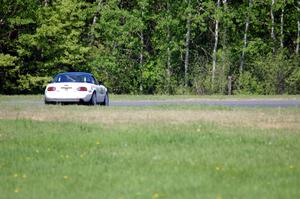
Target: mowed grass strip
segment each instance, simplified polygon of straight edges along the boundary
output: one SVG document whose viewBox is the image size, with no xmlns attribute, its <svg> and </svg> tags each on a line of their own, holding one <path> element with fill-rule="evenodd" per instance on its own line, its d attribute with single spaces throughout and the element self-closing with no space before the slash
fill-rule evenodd
<svg viewBox="0 0 300 199">
<path fill-rule="evenodd" d="M 179 124 L 183 124 L 201 122 L 212 122 L 224 126 L 238 126 L 251 128 L 274 129 L 287 129 L 300 131 L 300 108 L 295 107 L 291 108 L 244 108 L 222 107 L 195 105 L 170 105 L 147 107 L 111 107 L 66 105 L 68 106 L 54 105 L 46 106 L 42 105 L 22 104 L 0 104 L 0 119 L 25 119 L 43 121 L 51 121 L 78 122 L 94 124 L 112 125 L 121 124 L 137 124 L 152 125 L 158 123 Z"/>
<path fill-rule="evenodd" d="M 238 126 L 225 127 L 216 123 L 199 121 L 178 124 L 174 123 L 160 122 L 130 124 L 116 123 L 112 125 L 106 124 L 53 121 L 49 122 L 18 119 L 0 121 L 0 198 L 7 199 L 14 198 L 65 198 L 110 198 L 114 199 L 121 198 L 125 199 L 140 198 L 224 198 L 300 198 L 300 138 L 298 129 L 271 129 L 249 128 Z"/>
</svg>

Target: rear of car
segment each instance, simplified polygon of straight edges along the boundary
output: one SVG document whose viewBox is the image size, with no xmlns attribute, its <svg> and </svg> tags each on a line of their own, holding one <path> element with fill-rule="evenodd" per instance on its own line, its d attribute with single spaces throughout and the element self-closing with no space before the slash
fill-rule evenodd
<svg viewBox="0 0 300 199">
<path fill-rule="evenodd" d="M 45 104 L 51 103 L 64 102 L 75 102 L 77 103 L 82 102 L 87 103 L 91 101 L 93 95 L 96 95 L 96 88 L 97 86 L 94 78 L 88 73 L 79 73 L 73 72 L 75 73 L 63 73 L 59 74 L 54 78 L 53 82 L 48 85 L 45 90 Z"/>
<path fill-rule="evenodd" d="M 48 102 L 89 102 L 91 99 L 93 92 L 93 90 L 89 84 L 77 83 L 52 83 L 47 86 L 45 93 L 45 101 Z"/>
</svg>

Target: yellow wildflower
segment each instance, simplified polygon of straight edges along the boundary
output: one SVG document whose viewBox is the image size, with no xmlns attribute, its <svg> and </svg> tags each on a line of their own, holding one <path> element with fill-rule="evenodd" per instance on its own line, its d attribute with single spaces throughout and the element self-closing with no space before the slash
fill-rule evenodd
<svg viewBox="0 0 300 199">
<path fill-rule="evenodd" d="M 13 191 L 16 193 L 20 192 L 21 190 L 18 188 L 17 188 Z"/>
<path fill-rule="evenodd" d="M 219 193 L 216 197 L 216 199 L 222 199 L 221 195 Z"/>
<path fill-rule="evenodd" d="M 159 198 L 159 194 L 157 193 L 153 193 L 152 195 L 152 199 L 158 199 Z"/>
<path fill-rule="evenodd" d="M 99 139 L 98 141 L 97 139 L 96 144 L 99 145 L 100 143 Z"/>
<path fill-rule="evenodd" d="M 23 174 L 22 177 L 24 179 L 28 178 L 27 177 L 26 174 Z"/>
<path fill-rule="evenodd" d="M 14 177 L 17 178 L 18 176 L 17 172 L 16 174 L 15 172 Z"/>
<path fill-rule="evenodd" d="M 68 180 L 70 178 L 67 176 L 62 177 L 66 180 Z"/>
</svg>

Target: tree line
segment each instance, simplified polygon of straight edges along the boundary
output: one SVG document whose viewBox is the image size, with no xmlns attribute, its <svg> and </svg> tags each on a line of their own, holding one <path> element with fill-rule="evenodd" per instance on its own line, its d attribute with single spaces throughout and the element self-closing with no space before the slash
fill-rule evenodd
<svg viewBox="0 0 300 199">
<path fill-rule="evenodd" d="M 103 81 L 112 93 L 151 94 L 181 94 L 185 93 L 204 94 L 225 94 L 229 92 L 236 94 L 300 94 L 300 58 L 299 53 L 300 31 L 300 0 L 13 0 L 0 0 L 0 94 L 40 93 L 55 74 L 66 71 L 79 71 L 92 72 L 98 79 Z"/>
</svg>

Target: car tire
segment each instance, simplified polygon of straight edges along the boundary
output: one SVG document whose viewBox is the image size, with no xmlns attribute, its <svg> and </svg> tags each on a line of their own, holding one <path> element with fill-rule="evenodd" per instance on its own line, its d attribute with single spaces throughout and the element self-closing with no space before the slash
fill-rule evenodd
<svg viewBox="0 0 300 199">
<path fill-rule="evenodd" d="M 92 106 L 97 105 L 96 93 L 94 92 L 90 100 L 90 105 L 94 105 Z"/>
<path fill-rule="evenodd" d="M 104 99 L 105 100 L 101 103 L 100 104 L 100 105 L 107 106 L 109 106 L 109 96 L 107 92 Z"/>
<path fill-rule="evenodd" d="M 52 102 L 50 102 L 46 100 L 44 100 L 44 104 L 46 105 L 55 104 Z"/>
</svg>

